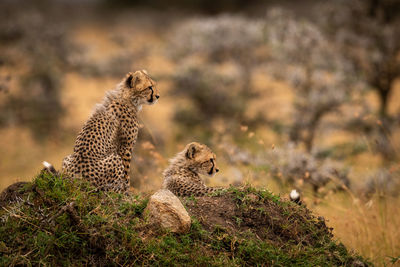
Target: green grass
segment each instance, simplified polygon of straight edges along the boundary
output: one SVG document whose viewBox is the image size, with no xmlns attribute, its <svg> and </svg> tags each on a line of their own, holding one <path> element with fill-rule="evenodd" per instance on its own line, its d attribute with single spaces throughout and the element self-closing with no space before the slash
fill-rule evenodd
<svg viewBox="0 0 400 267">
<path fill-rule="evenodd" d="M 297 242 L 290 240 L 279 245 L 267 239 L 261 239 L 251 230 L 232 232 L 221 226 L 208 231 L 197 217 L 192 217 L 192 225 L 190 231 L 186 234 L 177 235 L 154 227 L 142 214 L 149 199 L 141 195 L 124 196 L 119 194 L 109 194 L 98 192 L 87 183 L 80 180 L 72 180 L 41 173 L 25 189 L 23 201 L 5 206 L 0 212 L 0 266 L 28 265 L 61 266 L 99 265 L 122 266 L 142 265 L 161 266 L 264 266 L 327 266 L 352 265 L 356 260 L 365 262 L 365 260 L 350 252 L 341 244 L 337 243 L 328 235 L 323 235 L 315 229 L 315 221 L 304 221 L 304 231 L 312 235 L 315 230 L 315 240 L 314 244 Z M 272 203 L 286 210 L 285 216 L 289 218 L 291 210 L 301 213 L 303 209 L 284 201 L 268 191 L 248 187 L 242 189 L 232 187 L 211 198 L 230 197 L 244 213 L 253 208 L 255 199 L 249 195 L 256 195 L 261 203 Z M 269 211 L 256 206 L 259 213 L 264 216 Z M 243 220 L 240 216 L 234 219 L 241 226 Z M 279 227 L 283 229 L 292 227 L 289 223 Z M 190 199 L 193 205 L 197 204 L 197 199 Z"/>
</svg>

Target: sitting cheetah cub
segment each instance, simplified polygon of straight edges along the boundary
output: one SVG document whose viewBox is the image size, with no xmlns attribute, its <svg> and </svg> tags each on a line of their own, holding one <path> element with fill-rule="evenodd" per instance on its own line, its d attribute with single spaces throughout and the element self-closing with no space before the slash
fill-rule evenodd
<svg viewBox="0 0 400 267">
<path fill-rule="evenodd" d="M 170 165 L 163 173 L 164 178 L 163 187 L 169 190 L 178 196 L 202 196 L 215 191 L 219 189 L 217 188 L 207 187 L 198 174 L 213 176 L 219 171 L 216 164 L 216 155 L 205 145 L 194 142 L 187 145 L 185 149 L 177 154 L 175 157 L 170 160 Z"/>
<path fill-rule="evenodd" d="M 63 160 L 62 168 L 62 172 L 70 177 L 81 177 L 88 180 L 100 190 L 111 191 L 122 193 L 128 192 L 129 186 L 129 174 L 133 148 L 136 142 L 139 128 L 138 114 L 143 104 L 151 105 L 157 102 L 159 95 L 154 82 L 149 76 L 146 71 L 137 71 L 134 73 L 129 73 L 114 90 L 109 91 L 106 95 L 102 103 L 97 105 L 93 113 L 78 135 L 75 143 L 74 152 Z"/>
</svg>

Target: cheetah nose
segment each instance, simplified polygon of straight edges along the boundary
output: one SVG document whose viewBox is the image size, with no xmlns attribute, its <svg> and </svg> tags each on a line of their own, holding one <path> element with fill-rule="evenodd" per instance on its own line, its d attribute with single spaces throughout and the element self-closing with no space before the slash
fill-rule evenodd
<svg viewBox="0 0 400 267">
<path fill-rule="evenodd" d="M 160 96 L 158 95 L 156 95 L 156 97 L 158 100 Z"/>
<path fill-rule="evenodd" d="M 216 172 L 220 172 L 219 171 L 218 167 L 217 169 L 215 169 Z"/>
</svg>

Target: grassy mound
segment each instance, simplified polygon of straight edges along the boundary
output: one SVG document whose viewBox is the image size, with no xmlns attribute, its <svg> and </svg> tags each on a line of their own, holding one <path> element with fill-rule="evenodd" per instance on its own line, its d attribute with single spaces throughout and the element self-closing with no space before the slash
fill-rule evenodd
<svg viewBox="0 0 400 267">
<path fill-rule="evenodd" d="M 41 264 L 50 266 L 79 265 L 162 265 L 233 266 L 246 265 L 307 266 L 326 265 L 367 266 L 367 262 L 333 240 L 331 232 L 322 219 L 315 218 L 307 209 L 285 201 L 267 191 L 250 188 L 232 188 L 213 196 L 182 199 L 193 220 L 190 232 L 184 235 L 178 235 L 159 229 L 142 215 L 149 199 L 145 196 L 139 195 L 124 196 L 117 194 L 98 193 L 84 181 L 64 179 L 42 173 L 31 183 L 20 183 L 4 193 L 0 198 L 0 265 L 37 265 Z"/>
</svg>

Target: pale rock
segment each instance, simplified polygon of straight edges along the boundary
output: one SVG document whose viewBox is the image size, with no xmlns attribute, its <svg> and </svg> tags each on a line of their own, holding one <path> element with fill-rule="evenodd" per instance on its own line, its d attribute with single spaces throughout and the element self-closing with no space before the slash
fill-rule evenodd
<svg viewBox="0 0 400 267">
<path fill-rule="evenodd" d="M 190 230 L 191 222 L 191 218 L 179 199 L 170 191 L 166 189 L 161 189 L 152 195 L 146 208 L 146 211 L 150 219 L 164 228 L 176 233 L 184 233 Z"/>
</svg>

